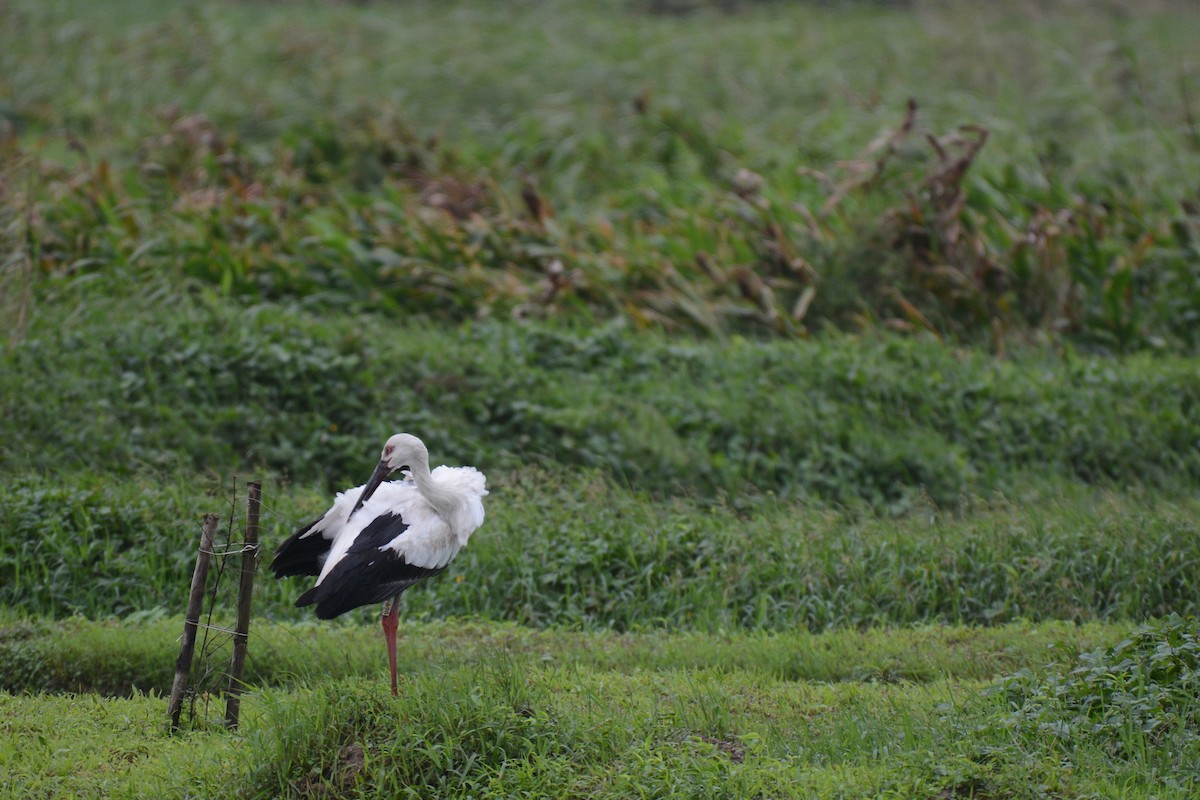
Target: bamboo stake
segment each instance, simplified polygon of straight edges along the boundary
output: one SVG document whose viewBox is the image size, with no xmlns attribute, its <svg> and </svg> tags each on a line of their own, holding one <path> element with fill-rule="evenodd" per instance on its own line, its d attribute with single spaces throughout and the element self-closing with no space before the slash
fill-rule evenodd
<svg viewBox="0 0 1200 800">
<path fill-rule="evenodd" d="M 236 729 L 239 723 L 240 707 L 240 698 L 248 640 L 253 584 L 259 555 L 258 534 L 261 505 L 261 481 L 250 481 L 248 485 L 248 500 L 247 519 L 242 557 L 242 567 L 237 606 L 237 618 L 233 644 L 233 651 L 227 692 L 226 727 Z"/>
<path fill-rule="evenodd" d="M 187 684 L 194 651 L 206 580 L 209 567 L 213 543 L 219 519 L 218 514 L 205 514 L 203 528 L 191 585 L 180 652 L 177 661 L 174 679 L 169 701 L 168 710 L 172 730 L 177 729 L 179 725 L 183 694 Z"/>
</svg>

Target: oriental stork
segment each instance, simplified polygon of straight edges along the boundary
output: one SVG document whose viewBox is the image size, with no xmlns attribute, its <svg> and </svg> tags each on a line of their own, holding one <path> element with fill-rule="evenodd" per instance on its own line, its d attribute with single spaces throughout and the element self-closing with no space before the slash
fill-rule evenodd
<svg viewBox="0 0 1200 800">
<path fill-rule="evenodd" d="M 324 515 L 292 534 L 278 549 L 271 566 L 277 578 L 296 575 L 317 576 L 316 584 L 297 599 L 296 606 L 315 605 L 318 618 L 329 619 L 363 605 L 384 602 L 381 619 L 387 647 L 393 696 L 397 693 L 396 642 L 400 597 L 407 588 L 444 570 L 484 520 L 483 498 L 487 493 L 484 475 L 472 467 L 438 467 L 430 471 L 428 452 L 420 438 L 402 432 L 387 439 L 379 462 L 365 485 L 340 492 Z M 408 470 L 404 480 L 385 482 L 386 478 L 401 467 Z"/>
</svg>

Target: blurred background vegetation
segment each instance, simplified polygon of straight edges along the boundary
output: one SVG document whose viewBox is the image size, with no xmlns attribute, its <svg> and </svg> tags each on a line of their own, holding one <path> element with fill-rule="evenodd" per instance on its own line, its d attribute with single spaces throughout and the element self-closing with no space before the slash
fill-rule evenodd
<svg viewBox="0 0 1200 800">
<path fill-rule="evenodd" d="M 81 284 L 124 294 L 136 286 L 209 287 L 242 303 L 290 302 L 321 313 L 364 311 L 442 321 L 545 318 L 584 323 L 621 318 L 637 328 L 720 336 L 736 332 L 797 338 L 825 328 L 916 331 L 1002 351 L 1012 341 L 1064 340 L 1114 353 L 1149 348 L 1195 353 L 1200 329 L 1200 73 L 1194 47 L 1200 25 L 1190 3 L 779 3 L 599 0 L 561 3 L 143 3 L 10 3 L 0 45 L 0 129 L 4 134 L 5 305 L 9 331 L 18 333 L 37 307 Z"/>
</svg>

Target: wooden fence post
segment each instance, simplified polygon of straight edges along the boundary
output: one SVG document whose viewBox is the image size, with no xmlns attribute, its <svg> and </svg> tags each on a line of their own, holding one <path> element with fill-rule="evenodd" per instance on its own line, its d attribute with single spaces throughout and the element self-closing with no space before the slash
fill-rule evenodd
<svg viewBox="0 0 1200 800">
<path fill-rule="evenodd" d="M 205 515 L 202 533 L 190 591 L 180 652 L 176 665 L 176 670 L 169 701 L 168 710 L 172 730 L 177 729 L 179 725 L 183 694 L 187 684 L 194 651 L 203 597 L 219 516 L 211 513 Z"/>
<path fill-rule="evenodd" d="M 248 482 L 248 498 L 247 519 L 242 556 L 242 566 L 237 605 L 237 619 L 233 642 L 233 654 L 230 668 L 225 721 L 226 727 L 233 729 L 238 727 L 240 710 L 240 698 L 248 640 L 253 585 L 259 554 L 258 533 L 261 504 L 261 481 Z"/>
</svg>

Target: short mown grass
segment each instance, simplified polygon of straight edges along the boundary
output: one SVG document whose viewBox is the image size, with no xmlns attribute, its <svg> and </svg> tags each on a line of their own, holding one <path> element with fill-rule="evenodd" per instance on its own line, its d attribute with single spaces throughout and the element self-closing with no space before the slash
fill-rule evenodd
<svg viewBox="0 0 1200 800">
<path fill-rule="evenodd" d="M 786 681 L 835 682 L 871 681 L 928 683 L 944 678 L 972 681 L 1070 659 L 1070 655 L 1120 640 L 1129 626 L 1118 623 L 1014 623 L 989 627 L 943 626 L 821 632 L 733 632 L 710 634 L 652 631 L 629 633 L 540 630 L 504 623 L 405 622 L 398 659 L 401 674 L 420 674 L 434 665 L 447 668 L 505 659 L 523 663 L 627 672 L 643 670 L 700 670 L 756 673 Z M 183 623 L 178 616 L 153 620 L 91 622 L 84 619 L 13 621 L 0 628 L 0 688 L 13 693 L 86 692 L 114 696 L 169 692 Z M 376 624 L 282 623 L 264 619 L 253 621 L 246 681 L 257 687 L 293 685 L 352 677 L 386 677 L 382 636 Z M 199 662 L 223 672 L 230 656 L 229 636 L 212 633 L 213 645 Z M 201 630 L 201 643 L 210 638 Z"/>
<path fill-rule="evenodd" d="M 1195 621 L 1175 620 L 1131 632 L 1130 640 L 1075 657 L 1066 651 L 1091 636 L 1118 637 L 1118 631 L 1014 628 L 984 635 L 1000 641 L 1039 643 L 992 665 L 998 671 L 1025 664 L 1025 679 L 966 678 L 952 665 L 928 682 L 884 681 L 823 684 L 787 679 L 735 658 L 719 668 L 648 650 L 618 656 L 626 668 L 613 671 L 571 636 L 535 637 L 567 646 L 553 662 L 483 637 L 474 663 L 444 656 L 481 631 L 443 627 L 418 631 L 418 638 L 450 635 L 445 650 L 409 666 L 399 698 L 391 699 L 380 678 L 341 678 L 251 694 L 237 735 L 201 722 L 175 738 L 167 735 L 162 698 L 142 695 L 102 701 L 95 696 L 0 695 L 0 717 L 6 733 L 0 756 L 11 792 L 54 797 L 102 792 L 114 796 L 198 794 L 213 797 L 506 797 L 510 796 L 705 797 L 717 787 L 740 796 L 763 792 L 776 797 L 989 797 L 1104 796 L 1185 798 L 1195 791 L 1197 742 L 1195 686 L 1170 689 L 1172 702 L 1133 720 L 1161 723 L 1121 729 L 1119 759 L 1109 749 L 1114 740 L 1083 735 L 1062 738 L 1036 730 L 1030 708 L 1042 702 L 1036 685 L 1080 687 L 1102 673 L 1103 654 L 1156 660 L 1154 643 L 1164 636 L 1195 644 Z M 867 662 L 906 637 L 879 632 L 789 640 L 798 656 L 830 646 Z M 1096 707 L 1082 691 L 1071 691 L 1053 701 L 1065 710 Z M 951 639 L 929 631 L 910 640 L 913 647 Z M 1195 670 L 1195 648 L 1175 658 L 1181 667 Z M 1128 698 L 1150 697 L 1131 683 Z M 948 631 L 975 641 L 978 632 Z M 1046 651 L 1046 643 L 1061 637 L 1062 646 Z"/>
</svg>

